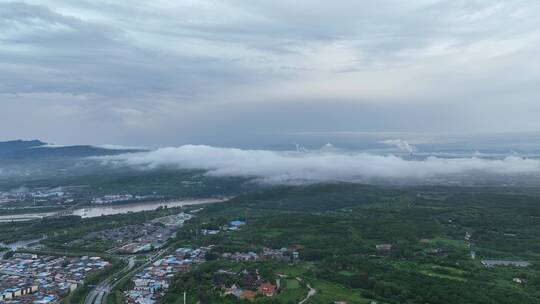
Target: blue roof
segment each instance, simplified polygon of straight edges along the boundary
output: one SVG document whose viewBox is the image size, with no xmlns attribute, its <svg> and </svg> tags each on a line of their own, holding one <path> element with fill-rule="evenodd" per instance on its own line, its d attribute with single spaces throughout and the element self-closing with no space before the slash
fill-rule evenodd
<svg viewBox="0 0 540 304">
<path fill-rule="evenodd" d="M 230 225 L 235 226 L 239 226 L 247 224 L 243 221 L 237 220 L 233 220 L 235 221 L 231 221 L 230 224 Z"/>
</svg>

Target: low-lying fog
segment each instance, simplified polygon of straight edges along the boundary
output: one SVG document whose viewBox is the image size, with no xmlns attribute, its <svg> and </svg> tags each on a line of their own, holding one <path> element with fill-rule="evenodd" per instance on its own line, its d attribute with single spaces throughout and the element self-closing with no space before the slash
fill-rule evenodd
<svg viewBox="0 0 540 304">
<path fill-rule="evenodd" d="M 365 144 L 366 148 L 343 148 L 327 144 L 317 149 L 308 149 L 299 145 L 288 150 L 273 150 L 262 148 L 230 148 L 205 145 L 185 145 L 147 150 L 118 150 L 111 154 L 91 154 L 93 149 L 80 148 L 83 153 L 78 156 L 57 154 L 51 156 L 42 150 L 47 157 L 37 157 L 33 154 L 23 159 L 16 158 L 0 160 L 0 178 L 6 179 L 17 177 L 22 179 L 33 178 L 45 179 L 49 176 L 72 176 L 90 174 L 114 173 L 118 170 L 158 170 L 162 169 L 185 170 L 204 170 L 208 176 L 219 177 L 246 177 L 263 184 L 304 184 L 324 182 L 348 182 L 404 184 L 501 185 L 535 186 L 540 185 L 540 158 L 536 149 L 525 150 L 523 144 L 503 144 L 504 149 L 497 149 L 496 146 L 483 144 L 486 148 L 479 152 L 466 145 L 433 144 L 429 141 L 385 138 Z"/>
<path fill-rule="evenodd" d="M 402 151 L 398 153 L 382 154 L 337 149 L 330 144 L 316 150 L 308 150 L 299 148 L 295 151 L 254 150 L 231 148 L 222 148 L 203 145 L 186 145 L 178 147 L 162 148 L 148 152 L 130 153 L 96 158 L 103 166 L 128 167 L 146 170 L 165 168 L 190 169 L 205 169 L 208 175 L 217 176 L 240 176 L 253 177 L 261 182 L 275 184 L 292 184 L 342 181 L 357 182 L 426 183 L 519 183 L 519 180 L 528 180 L 540 177 L 540 159 L 516 155 L 502 156 L 476 153 L 468 156 L 455 154 L 415 153 L 413 148 L 404 141 L 387 142 L 398 146 Z"/>
</svg>

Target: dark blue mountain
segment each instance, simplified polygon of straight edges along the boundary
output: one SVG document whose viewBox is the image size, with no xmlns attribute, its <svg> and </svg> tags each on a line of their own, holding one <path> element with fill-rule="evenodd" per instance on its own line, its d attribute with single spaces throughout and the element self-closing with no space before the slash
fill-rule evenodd
<svg viewBox="0 0 540 304">
<path fill-rule="evenodd" d="M 130 149 L 132 150 L 120 149 L 109 149 L 88 145 L 60 146 L 48 146 L 46 143 L 39 140 L 31 140 L 27 141 L 23 140 L 14 140 L 12 141 L 0 142 L 0 160 L 30 159 L 34 160 L 46 158 L 77 158 L 95 156 L 113 155 L 130 152 L 136 152 L 142 150 Z"/>
<path fill-rule="evenodd" d="M 39 140 L 27 140 L 29 141 L 21 140 L 13 140 L 11 141 L 0 142 L 0 154 L 10 153 L 27 149 L 34 147 L 36 147 L 45 145 L 47 144 Z"/>
</svg>

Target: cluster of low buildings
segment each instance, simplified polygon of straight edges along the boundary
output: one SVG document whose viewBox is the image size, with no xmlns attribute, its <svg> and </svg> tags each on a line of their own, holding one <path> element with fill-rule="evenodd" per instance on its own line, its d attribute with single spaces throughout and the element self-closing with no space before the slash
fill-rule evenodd
<svg viewBox="0 0 540 304">
<path fill-rule="evenodd" d="M 386 252 L 392 250 L 393 245 L 392 244 L 388 244 L 386 243 L 384 244 L 378 244 L 375 246 L 377 251 L 385 252 L 386 250 Z"/>
<path fill-rule="evenodd" d="M 13 256 L 7 259 L 0 260 L 0 303 L 4 303 L 8 304 L 15 303 L 28 304 L 26 303 L 39 304 L 56 303 L 62 298 L 66 296 L 78 286 L 84 283 L 85 279 L 90 275 L 98 272 L 109 266 L 109 262 L 99 257 L 69 257 L 47 256 L 23 253 L 15 253 Z"/>
<path fill-rule="evenodd" d="M 490 268 L 488 267 L 503 266 L 523 267 L 527 267 L 531 264 L 529 262 L 525 261 L 502 260 L 482 260 L 481 263 L 484 266 Z"/>
<path fill-rule="evenodd" d="M 38 190 L 30 193 L 30 196 L 34 198 L 61 198 L 67 195 L 66 194 L 61 188 L 58 189 L 52 189 Z"/>
<path fill-rule="evenodd" d="M 82 238 L 82 242 L 107 241 L 113 243 L 116 252 L 123 253 L 138 253 L 152 250 L 160 248 L 164 246 L 168 240 L 174 237 L 178 229 L 188 220 L 193 216 L 185 212 L 173 215 L 157 218 L 139 225 L 129 225 L 117 228 L 90 233 Z M 78 241 L 74 241 L 72 245 L 77 245 Z"/>
<path fill-rule="evenodd" d="M 156 261 L 135 275 L 132 280 L 134 284 L 133 289 L 124 292 L 125 301 L 128 303 L 141 304 L 152 304 L 157 302 L 164 294 L 175 275 L 181 272 L 187 272 L 193 267 L 201 264 L 205 262 L 205 254 L 212 248 L 208 247 L 202 247 L 200 248 L 178 248 L 175 253 L 162 258 Z"/>
<path fill-rule="evenodd" d="M 0 191 L 0 204 L 20 202 L 27 201 L 44 201 L 53 200 L 55 201 L 64 199 L 70 197 L 70 193 L 66 192 L 62 187 L 50 188 L 44 187 L 39 188 L 35 188 L 31 189 L 25 188 L 21 188 L 8 191 Z"/>
<path fill-rule="evenodd" d="M 221 256 L 222 258 L 236 261 L 261 261 L 272 260 L 286 263 L 298 260 L 300 255 L 296 248 L 287 248 L 283 247 L 285 248 L 277 249 L 263 248 L 262 252 L 258 253 L 250 251 L 248 252 L 222 253 Z"/>
<path fill-rule="evenodd" d="M 246 222 L 241 220 L 234 220 L 232 221 L 231 221 L 226 225 L 219 227 L 219 229 L 202 229 L 201 232 L 204 235 L 214 235 L 218 234 L 223 231 L 235 231 L 239 230 L 242 226 L 246 225 Z"/>
<path fill-rule="evenodd" d="M 8 203 L 21 201 L 25 199 L 25 194 L 20 192 L 2 191 L 0 191 L 0 204 L 3 204 Z"/>
<path fill-rule="evenodd" d="M 519 267 L 527 267 L 531 265 L 528 261 L 510 260 L 487 259 L 485 259 L 480 261 L 480 262 L 484 267 L 489 268 L 500 266 Z M 472 243 L 472 233 L 467 231 L 464 236 L 464 239 L 467 244 L 467 246 L 470 250 L 470 256 L 472 260 L 476 260 L 476 251 L 473 250 L 474 243 Z M 515 279 L 514 282 L 519 283 Z"/>
<path fill-rule="evenodd" d="M 134 287 L 130 290 L 124 292 L 124 298 L 126 303 L 139 304 L 153 304 L 158 302 L 160 298 L 164 295 L 175 275 L 182 272 L 186 272 L 206 261 L 206 254 L 213 249 L 213 245 L 207 247 L 193 248 L 178 248 L 174 253 L 156 261 L 134 276 L 132 280 Z M 176 227 L 181 226 L 183 222 L 191 218 L 190 214 L 180 213 L 180 215 L 158 218 L 144 224 L 147 225 L 154 225 L 168 227 Z M 224 231 L 235 231 L 246 225 L 246 221 L 234 220 L 223 226 L 218 229 L 202 229 L 202 235 L 209 235 L 217 234 Z M 283 252 L 278 250 L 265 249 L 264 253 L 256 254 L 256 259 L 270 259 L 271 257 L 280 258 L 284 256 Z M 268 295 L 274 292 L 269 286 L 264 285 L 260 291 Z M 256 285 L 254 295 L 258 295 Z M 201 210 L 196 210 L 191 212 L 194 213 Z M 248 289 L 246 293 L 252 292 Z M 179 218 L 181 214 L 184 217 Z M 243 253 L 236 253 L 240 255 Z"/>
<path fill-rule="evenodd" d="M 218 272 L 230 276 L 235 282 L 229 287 L 225 284 L 221 284 L 218 286 L 222 291 L 224 296 L 231 295 L 239 299 L 246 299 L 248 300 L 253 299 L 258 296 L 272 297 L 277 293 L 278 286 L 262 279 L 257 270 L 253 271 L 248 271 L 246 269 L 238 273 L 233 273 L 225 271 Z"/>
</svg>

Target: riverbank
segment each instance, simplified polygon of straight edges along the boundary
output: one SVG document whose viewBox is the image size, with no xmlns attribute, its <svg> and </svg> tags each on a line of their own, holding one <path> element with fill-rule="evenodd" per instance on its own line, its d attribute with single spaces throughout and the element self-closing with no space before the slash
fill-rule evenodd
<svg viewBox="0 0 540 304">
<path fill-rule="evenodd" d="M 154 210 L 158 208 L 171 208 L 192 205 L 215 203 L 225 202 L 231 198 L 228 197 L 221 197 L 217 198 L 201 198 L 181 199 L 166 201 L 156 201 L 140 202 L 129 204 L 107 205 L 90 206 L 80 207 L 72 210 L 66 209 L 62 209 L 52 212 L 38 212 L 3 215 L 0 216 L 0 222 L 23 221 L 33 220 L 48 217 L 59 215 L 72 215 L 79 216 L 83 218 L 89 218 L 109 215 L 140 212 Z"/>
</svg>

